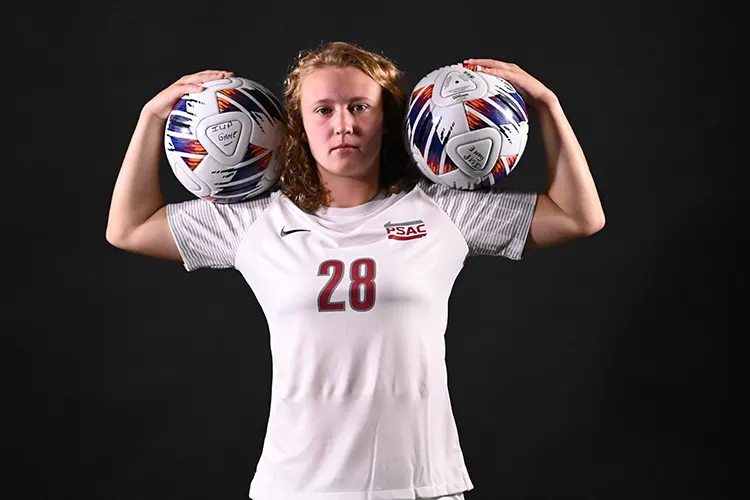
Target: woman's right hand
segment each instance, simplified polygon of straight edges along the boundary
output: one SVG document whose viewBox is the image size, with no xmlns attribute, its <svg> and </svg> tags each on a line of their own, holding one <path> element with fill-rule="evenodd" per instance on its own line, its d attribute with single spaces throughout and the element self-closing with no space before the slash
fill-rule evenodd
<svg viewBox="0 0 750 500">
<path fill-rule="evenodd" d="M 166 120 L 173 108 L 184 94 L 201 92 L 205 89 L 200 84 L 210 81 L 223 79 L 234 76 L 234 73 L 229 71 L 210 70 L 206 70 L 197 73 L 186 75 L 182 77 L 174 83 L 154 96 L 143 108 L 143 112 L 152 115 L 161 119 Z"/>
</svg>

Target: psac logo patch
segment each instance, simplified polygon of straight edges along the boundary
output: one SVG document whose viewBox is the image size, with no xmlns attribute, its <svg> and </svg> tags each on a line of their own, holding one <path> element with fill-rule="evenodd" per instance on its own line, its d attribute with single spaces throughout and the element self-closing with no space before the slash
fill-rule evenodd
<svg viewBox="0 0 750 500">
<path fill-rule="evenodd" d="M 424 222 L 421 220 L 415 220 L 413 221 L 393 223 L 389 221 L 384 225 L 388 239 L 401 240 L 408 240 L 420 238 L 427 235 L 427 231 Z"/>
</svg>

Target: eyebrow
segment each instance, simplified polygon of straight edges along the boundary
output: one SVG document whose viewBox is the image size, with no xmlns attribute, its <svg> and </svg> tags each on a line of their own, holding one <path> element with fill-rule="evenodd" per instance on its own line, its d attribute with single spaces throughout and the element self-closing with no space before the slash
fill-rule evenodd
<svg viewBox="0 0 750 500">
<path fill-rule="evenodd" d="M 312 104 L 313 106 L 317 106 L 321 104 L 328 104 L 334 102 L 334 99 L 321 99 L 316 101 L 315 100 Z M 362 96 L 358 96 L 351 98 L 350 101 L 363 101 L 372 102 L 372 99 L 368 97 Z"/>
</svg>

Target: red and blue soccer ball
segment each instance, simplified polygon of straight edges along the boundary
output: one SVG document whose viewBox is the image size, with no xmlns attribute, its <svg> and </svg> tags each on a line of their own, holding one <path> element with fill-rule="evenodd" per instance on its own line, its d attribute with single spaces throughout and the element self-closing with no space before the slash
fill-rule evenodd
<svg viewBox="0 0 750 500">
<path fill-rule="evenodd" d="M 457 64 L 439 68 L 429 73 L 416 84 L 410 96 L 405 124 L 405 136 L 406 146 L 423 175 L 432 181 L 457 189 L 471 190 L 492 186 L 510 173 L 518 164 L 526 146 L 529 127 L 529 119 L 525 102 L 515 88 L 506 80 L 483 72 L 475 65 Z"/>
<path fill-rule="evenodd" d="M 205 91 L 184 95 L 174 107 L 168 118 L 164 136 L 166 155 L 173 172 L 181 184 L 197 197 L 218 203 L 234 203 L 253 198 L 275 186 L 281 174 L 280 146 L 285 131 L 280 102 L 270 91 L 258 83 L 244 78 L 233 77 L 204 83 Z"/>
</svg>

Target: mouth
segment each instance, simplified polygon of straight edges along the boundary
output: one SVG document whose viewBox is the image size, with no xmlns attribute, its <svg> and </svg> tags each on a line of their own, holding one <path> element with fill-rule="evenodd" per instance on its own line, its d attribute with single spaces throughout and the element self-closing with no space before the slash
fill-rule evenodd
<svg viewBox="0 0 750 500">
<path fill-rule="evenodd" d="M 349 144 L 341 144 L 333 148 L 334 151 L 352 151 L 357 149 L 357 147 Z"/>
</svg>

